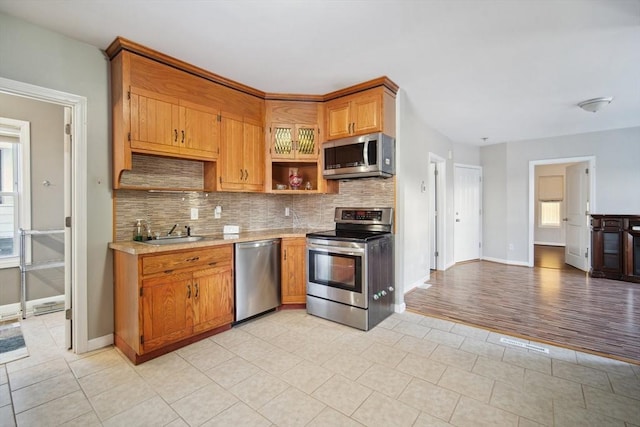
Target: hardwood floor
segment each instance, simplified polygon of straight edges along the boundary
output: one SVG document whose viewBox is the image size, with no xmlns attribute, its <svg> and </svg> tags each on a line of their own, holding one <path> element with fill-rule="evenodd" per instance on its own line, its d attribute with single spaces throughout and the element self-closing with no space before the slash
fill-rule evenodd
<svg viewBox="0 0 640 427">
<path fill-rule="evenodd" d="M 572 269 L 573 267 L 565 263 L 565 248 L 560 246 L 534 245 L 534 266 L 537 267 L 564 269 Z"/>
<path fill-rule="evenodd" d="M 627 282 L 591 278 L 585 273 L 572 267 L 562 268 L 518 267 L 484 261 L 474 261 L 457 265 L 444 272 L 433 272 L 427 289 L 417 288 L 404 295 L 408 310 L 487 328 L 499 332 L 602 355 L 640 364 L 640 285 Z"/>
</svg>

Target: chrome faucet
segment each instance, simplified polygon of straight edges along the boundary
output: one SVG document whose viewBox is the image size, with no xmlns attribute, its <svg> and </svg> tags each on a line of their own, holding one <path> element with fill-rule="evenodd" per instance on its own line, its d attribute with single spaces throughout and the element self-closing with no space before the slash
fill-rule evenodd
<svg viewBox="0 0 640 427">
<path fill-rule="evenodd" d="M 177 224 L 174 224 L 170 231 L 167 234 L 167 236 L 171 236 L 174 231 L 179 224 L 175 223 Z"/>
</svg>

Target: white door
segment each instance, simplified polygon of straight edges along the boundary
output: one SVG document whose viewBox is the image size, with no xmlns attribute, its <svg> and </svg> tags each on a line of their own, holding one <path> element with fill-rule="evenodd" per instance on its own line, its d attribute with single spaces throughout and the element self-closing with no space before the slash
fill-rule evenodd
<svg viewBox="0 0 640 427">
<path fill-rule="evenodd" d="M 71 167 L 72 163 L 71 159 L 72 139 L 71 131 L 72 127 L 72 109 L 69 107 L 64 107 L 64 121 L 65 125 L 64 134 L 64 207 L 65 225 L 64 242 L 65 253 L 64 257 L 65 261 L 64 275 L 65 303 L 65 313 L 70 313 L 72 306 L 71 265 L 72 253 L 71 249 L 72 241 L 71 227 L 67 227 L 66 218 L 71 218 L 72 180 Z M 67 349 L 73 348 L 72 335 L 72 323 L 71 316 L 66 316 L 65 325 L 65 345 Z"/>
<path fill-rule="evenodd" d="M 481 236 L 480 232 L 481 228 L 481 168 L 472 166 L 455 165 L 454 174 L 454 205 L 455 210 L 454 219 L 454 261 L 459 262 L 477 259 L 480 258 Z"/>
<path fill-rule="evenodd" d="M 582 162 L 567 167 L 566 172 L 566 216 L 564 220 L 566 223 L 566 235 L 565 258 L 566 263 L 584 271 L 588 271 L 589 267 L 588 249 L 589 247 L 590 232 L 588 223 L 589 219 L 589 191 L 588 162 Z"/>
</svg>

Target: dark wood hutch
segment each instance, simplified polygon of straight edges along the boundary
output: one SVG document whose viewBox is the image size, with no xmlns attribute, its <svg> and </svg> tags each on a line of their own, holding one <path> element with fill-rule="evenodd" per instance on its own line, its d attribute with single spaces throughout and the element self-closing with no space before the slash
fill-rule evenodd
<svg viewBox="0 0 640 427">
<path fill-rule="evenodd" d="M 605 278 L 640 283 L 640 215 L 610 215 L 591 215 L 592 262 L 590 276 L 598 278 Z"/>
</svg>

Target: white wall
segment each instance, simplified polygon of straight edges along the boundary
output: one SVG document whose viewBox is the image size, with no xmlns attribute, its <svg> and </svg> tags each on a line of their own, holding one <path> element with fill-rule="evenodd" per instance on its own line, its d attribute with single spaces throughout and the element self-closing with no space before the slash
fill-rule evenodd
<svg viewBox="0 0 640 427">
<path fill-rule="evenodd" d="M 107 247 L 112 235 L 112 207 L 110 185 L 110 114 L 108 62 L 103 53 L 97 48 L 36 26 L 19 19 L 0 13 L 0 76 L 10 79 L 86 97 L 87 101 L 87 180 L 87 265 L 87 283 L 79 286 L 87 286 L 88 324 L 88 339 L 104 336 L 113 333 L 113 273 L 111 254 Z"/>
<path fill-rule="evenodd" d="M 446 219 L 444 265 L 453 263 L 453 162 L 478 165 L 480 157 L 479 149 L 471 146 L 455 145 L 446 137 L 427 125 L 417 114 L 411 102 L 411 94 L 401 89 L 397 98 L 397 156 L 396 160 L 397 178 L 397 221 L 398 225 L 396 239 L 396 272 L 398 283 L 403 285 L 404 291 L 399 296 L 422 283 L 429 278 L 431 253 L 428 215 L 429 195 L 423 188 L 429 189 L 429 152 L 446 159 L 446 205 L 443 213 Z"/>
<path fill-rule="evenodd" d="M 595 204 L 592 202 L 592 213 L 609 214 L 637 214 L 640 210 L 640 198 L 633 189 L 640 188 L 640 127 L 523 141 L 514 142 L 483 147 L 481 153 L 484 172 L 484 235 L 485 239 L 484 256 L 505 262 L 528 263 L 528 174 L 530 161 L 573 157 L 594 156 L 596 160 L 595 174 L 596 180 Z M 513 250 L 508 250 L 509 244 L 513 245 Z"/>
</svg>

